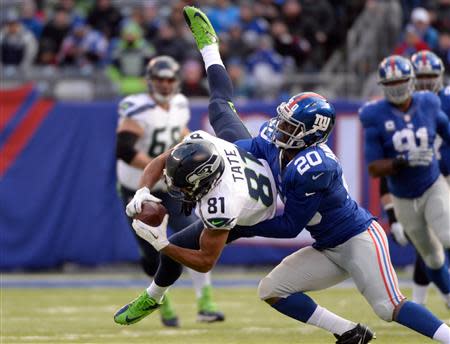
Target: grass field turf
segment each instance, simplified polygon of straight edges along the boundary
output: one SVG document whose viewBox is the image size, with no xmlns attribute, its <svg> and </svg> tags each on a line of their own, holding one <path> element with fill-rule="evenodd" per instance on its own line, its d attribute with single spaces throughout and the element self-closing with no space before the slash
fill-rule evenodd
<svg viewBox="0 0 450 344">
<path fill-rule="evenodd" d="M 283 316 L 257 299 L 256 288 L 215 288 L 215 298 L 227 317 L 225 323 L 201 324 L 195 321 L 196 310 L 194 302 L 194 293 L 191 288 L 177 287 L 172 290 L 173 300 L 181 320 L 181 329 L 169 329 L 162 326 L 157 313 L 153 314 L 136 324 L 129 326 L 118 326 L 113 321 L 113 312 L 139 294 L 144 288 L 59 288 L 27 289 L 7 288 L 1 290 L 1 314 L 0 343 L 126 343 L 139 344 L 143 343 L 162 344 L 232 344 L 237 343 L 256 344 L 319 343 L 334 343 L 332 336 L 327 332 L 302 324 Z M 363 298 L 353 288 L 335 288 L 311 294 L 318 302 L 339 314 L 355 321 L 368 324 L 377 334 L 376 344 L 393 343 L 433 343 L 433 342 L 397 324 L 383 322 L 375 316 Z M 431 290 L 428 304 L 438 316 L 448 322 L 450 314 L 445 308 L 435 290 Z M 407 296 L 410 292 L 407 288 L 403 290 Z"/>
</svg>

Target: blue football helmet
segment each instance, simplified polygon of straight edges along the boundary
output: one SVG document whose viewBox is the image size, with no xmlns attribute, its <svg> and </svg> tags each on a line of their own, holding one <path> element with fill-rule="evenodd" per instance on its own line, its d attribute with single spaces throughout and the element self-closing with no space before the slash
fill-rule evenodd
<svg viewBox="0 0 450 344">
<path fill-rule="evenodd" d="M 434 92 L 438 92 L 443 86 L 443 82 L 444 66 L 441 59 L 431 51 L 423 50 L 411 56 L 411 60 L 414 70 L 416 76 L 416 80 L 415 85 L 416 90 L 428 90 Z"/>
<path fill-rule="evenodd" d="M 269 126 L 269 135 L 272 142 L 278 147 L 284 149 L 303 149 L 326 141 L 334 125 L 336 116 L 334 107 L 321 95 L 311 92 L 304 92 L 294 96 L 287 102 L 281 103 L 277 108 L 277 116 L 270 121 Z"/>
<path fill-rule="evenodd" d="M 399 104 L 403 103 L 411 97 L 414 90 L 414 70 L 409 60 L 399 55 L 392 55 L 387 57 L 380 63 L 378 71 L 378 81 L 383 89 L 386 99 L 393 104 Z"/>
</svg>

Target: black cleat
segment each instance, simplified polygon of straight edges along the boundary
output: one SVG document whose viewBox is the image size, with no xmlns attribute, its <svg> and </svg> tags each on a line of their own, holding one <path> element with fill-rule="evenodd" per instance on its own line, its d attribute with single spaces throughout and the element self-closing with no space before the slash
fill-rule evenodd
<svg viewBox="0 0 450 344">
<path fill-rule="evenodd" d="M 367 327 L 364 325 L 358 324 L 352 329 L 347 331 L 341 335 L 334 334 L 337 340 L 335 344 L 365 344 L 370 342 L 371 340 L 376 338 L 375 334 Z"/>
</svg>

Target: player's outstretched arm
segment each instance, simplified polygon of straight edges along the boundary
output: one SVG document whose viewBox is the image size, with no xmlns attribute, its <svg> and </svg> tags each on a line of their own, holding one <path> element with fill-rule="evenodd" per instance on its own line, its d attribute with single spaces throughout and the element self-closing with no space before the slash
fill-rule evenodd
<svg viewBox="0 0 450 344">
<path fill-rule="evenodd" d="M 165 167 L 166 161 L 171 152 L 172 152 L 173 148 L 172 148 L 153 159 L 145 168 L 140 181 L 140 186 L 149 188 L 151 190 L 156 183 L 160 180 L 163 175 L 163 171 Z"/>
<path fill-rule="evenodd" d="M 167 239 L 166 230 L 167 232 L 167 214 L 162 223 L 158 226 L 152 227 L 138 220 L 134 220 L 132 227 L 140 237 L 150 243 L 156 250 L 160 252 L 181 264 L 194 270 L 205 273 L 211 270 L 216 263 L 227 241 L 229 230 L 207 229 L 203 229 L 199 239 L 199 249 L 194 249 L 186 248 L 170 243 Z"/>
</svg>

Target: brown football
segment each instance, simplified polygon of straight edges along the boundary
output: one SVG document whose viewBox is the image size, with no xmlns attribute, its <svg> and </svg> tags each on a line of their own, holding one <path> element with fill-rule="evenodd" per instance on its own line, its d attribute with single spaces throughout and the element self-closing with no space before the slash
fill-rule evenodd
<svg viewBox="0 0 450 344">
<path fill-rule="evenodd" d="M 167 213 L 166 208 L 160 203 L 148 201 L 142 203 L 142 211 L 133 218 L 141 221 L 150 226 L 156 227 L 162 223 L 164 217 Z"/>
</svg>

